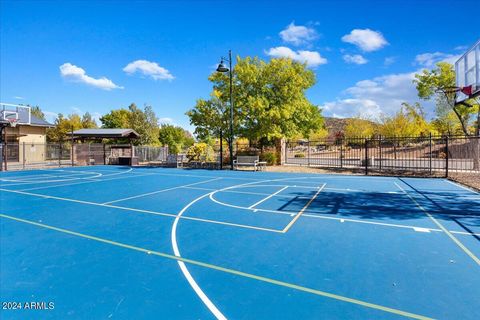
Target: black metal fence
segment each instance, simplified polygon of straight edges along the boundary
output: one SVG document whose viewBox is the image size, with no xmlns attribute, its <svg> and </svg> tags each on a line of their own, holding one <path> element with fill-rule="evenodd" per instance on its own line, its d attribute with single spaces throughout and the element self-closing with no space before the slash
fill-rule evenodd
<svg viewBox="0 0 480 320">
<path fill-rule="evenodd" d="M 383 174 L 441 176 L 448 176 L 449 171 L 462 172 L 480 172 L 480 136 L 453 136 L 449 137 L 427 136 L 420 137 L 366 138 L 348 138 L 326 139 L 318 141 L 311 141 L 305 140 L 293 142 L 287 142 L 285 149 L 285 163 L 317 167 L 359 170 L 363 171 L 367 174 L 379 173 Z"/>
</svg>

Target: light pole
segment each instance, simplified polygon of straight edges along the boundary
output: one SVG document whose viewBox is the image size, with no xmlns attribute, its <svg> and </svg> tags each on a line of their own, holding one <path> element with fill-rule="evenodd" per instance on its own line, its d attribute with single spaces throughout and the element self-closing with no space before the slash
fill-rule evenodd
<svg viewBox="0 0 480 320">
<path fill-rule="evenodd" d="M 232 81 L 233 83 L 232 76 L 232 54 L 230 49 L 229 51 L 229 57 L 228 59 L 221 57 L 221 61 L 216 70 L 218 72 L 224 73 L 225 72 L 229 72 L 230 94 L 230 137 L 229 141 L 230 159 L 230 166 L 232 171 L 233 169 L 233 139 L 234 135 L 233 130 L 233 86 Z M 229 68 L 227 68 L 224 64 L 224 60 L 228 61 L 229 63 Z"/>
</svg>

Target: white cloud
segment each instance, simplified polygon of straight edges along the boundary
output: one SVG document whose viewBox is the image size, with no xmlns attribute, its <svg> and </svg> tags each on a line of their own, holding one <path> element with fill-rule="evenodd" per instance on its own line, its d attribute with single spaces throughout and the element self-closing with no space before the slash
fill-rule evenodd
<svg viewBox="0 0 480 320">
<path fill-rule="evenodd" d="M 83 114 L 83 112 L 80 108 L 76 107 L 70 107 L 70 108 L 73 112 L 74 114 L 81 115 Z"/>
<path fill-rule="evenodd" d="M 384 60 L 384 65 L 387 66 L 388 66 L 396 62 L 396 57 L 386 57 Z"/>
<path fill-rule="evenodd" d="M 102 77 L 97 79 L 87 75 L 84 69 L 70 63 L 65 63 L 59 67 L 61 75 L 66 79 L 69 80 L 82 83 L 105 90 L 119 89 L 123 89 L 123 87 L 117 85 L 111 80 L 105 77 Z"/>
<path fill-rule="evenodd" d="M 46 119 L 48 122 L 53 124 L 55 120 L 58 116 L 58 113 L 49 111 L 42 110 L 46 118 Z"/>
<path fill-rule="evenodd" d="M 14 96 L 14 99 L 21 100 L 25 100 L 25 98 L 20 96 Z"/>
<path fill-rule="evenodd" d="M 321 56 L 319 52 L 313 51 L 307 51 L 303 50 L 295 51 L 287 47 L 279 46 L 281 47 L 277 47 L 271 48 L 265 53 L 268 55 L 275 58 L 289 58 L 298 62 L 305 63 L 310 67 L 315 67 L 327 63 L 327 59 Z"/>
<path fill-rule="evenodd" d="M 391 74 L 360 81 L 353 86 L 345 90 L 343 93 L 346 97 L 325 103 L 323 106 L 324 114 L 328 116 L 345 117 L 350 117 L 360 115 L 373 119 L 379 119 L 382 114 L 388 115 L 392 115 L 399 111 L 403 102 L 413 103 L 419 101 L 415 86 L 412 81 L 416 72 L 409 73 Z M 425 109 L 427 116 L 433 116 L 434 107 L 432 102 L 422 102 L 422 105 Z"/>
<path fill-rule="evenodd" d="M 297 46 L 299 45 L 306 44 L 316 39 L 318 36 L 317 32 L 312 28 L 304 26 L 300 26 L 296 25 L 292 22 L 283 30 L 279 34 L 283 41 Z"/>
<path fill-rule="evenodd" d="M 97 124 L 97 125 L 101 124 L 100 118 L 102 117 L 102 114 L 98 112 L 92 112 L 91 115 L 93 119 Z"/>
<path fill-rule="evenodd" d="M 158 119 L 158 123 L 161 125 L 162 124 L 173 124 L 174 122 L 172 118 L 167 117 L 163 117 Z"/>
<path fill-rule="evenodd" d="M 360 65 L 365 64 L 369 61 L 366 59 L 361 55 L 353 55 L 345 54 L 347 55 L 343 55 L 343 58 L 346 63 L 351 63 Z"/>
<path fill-rule="evenodd" d="M 415 63 L 424 67 L 430 67 L 434 66 L 437 62 L 441 62 L 442 61 L 447 62 L 451 64 L 453 64 L 462 56 L 460 55 L 447 54 L 445 53 L 439 52 L 435 52 L 433 53 L 426 53 L 420 54 L 415 57 Z"/>
<path fill-rule="evenodd" d="M 455 50 L 462 51 L 466 51 L 468 48 L 468 46 L 464 45 L 459 45 L 461 46 L 457 46 L 453 49 Z"/>
<path fill-rule="evenodd" d="M 367 29 L 355 29 L 350 32 L 350 34 L 344 35 L 341 39 L 345 42 L 353 44 L 357 46 L 362 50 L 366 52 L 376 51 L 389 44 L 380 32 Z"/>
<path fill-rule="evenodd" d="M 129 74 L 133 74 L 138 72 L 144 74 L 142 75 L 148 76 L 155 80 L 173 80 L 174 76 L 166 69 L 162 67 L 155 62 L 144 60 L 137 60 L 130 63 L 125 67 L 124 66 L 123 71 Z"/>
</svg>

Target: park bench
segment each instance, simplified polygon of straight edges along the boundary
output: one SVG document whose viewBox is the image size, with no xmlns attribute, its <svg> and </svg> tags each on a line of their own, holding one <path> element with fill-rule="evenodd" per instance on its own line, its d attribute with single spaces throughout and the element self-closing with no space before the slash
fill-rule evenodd
<svg viewBox="0 0 480 320">
<path fill-rule="evenodd" d="M 266 167 L 266 162 L 263 162 L 259 161 L 259 156 L 237 156 L 237 159 L 233 161 L 234 167 L 237 171 L 240 166 L 252 166 L 254 169 L 254 171 L 260 170 L 264 170 Z"/>
</svg>

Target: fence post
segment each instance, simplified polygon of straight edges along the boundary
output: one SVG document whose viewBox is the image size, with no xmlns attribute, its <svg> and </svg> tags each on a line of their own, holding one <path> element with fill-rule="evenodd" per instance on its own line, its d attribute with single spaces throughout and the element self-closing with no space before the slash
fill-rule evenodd
<svg viewBox="0 0 480 320">
<path fill-rule="evenodd" d="M 75 146 L 72 138 L 71 147 L 71 166 L 74 167 L 74 148 Z"/>
<path fill-rule="evenodd" d="M 365 175 L 368 175 L 368 140 L 366 137 L 365 142 Z"/>
<path fill-rule="evenodd" d="M 289 163 L 288 162 L 288 155 L 289 141 L 285 141 L 285 164 Z"/>
<path fill-rule="evenodd" d="M 134 146 L 132 142 L 130 142 L 130 166 L 133 166 L 134 150 Z"/>
<path fill-rule="evenodd" d="M 340 168 L 343 168 L 343 148 L 344 138 L 341 138 L 340 141 Z"/>
<path fill-rule="evenodd" d="M 432 174 L 432 135 L 430 132 L 429 137 L 429 172 L 431 176 Z"/>
<path fill-rule="evenodd" d="M 3 149 L 4 153 L 4 165 L 5 163 L 4 167 L 5 171 L 8 171 L 8 155 L 7 151 L 8 145 L 5 137 L 4 150 Z"/>
<path fill-rule="evenodd" d="M 219 160 L 220 162 L 220 170 L 223 170 L 223 132 L 224 131 L 220 130 L 220 152 L 219 150 L 220 154 Z"/>
<path fill-rule="evenodd" d="M 449 173 L 449 138 L 450 137 L 446 136 L 446 160 L 445 175 L 448 179 Z"/>
<path fill-rule="evenodd" d="M 307 165 L 309 168 L 310 164 L 310 140 L 308 140 L 307 149 L 308 147 L 307 152 Z"/>
<path fill-rule="evenodd" d="M 397 139 L 395 135 L 393 138 L 393 142 L 394 158 L 395 161 L 394 162 L 396 165 L 397 155 L 396 151 Z"/>
<path fill-rule="evenodd" d="M 380 136 L 379 141 L 379 170 L 381 173 L 382 169 L 382 136 Z"/>
<path fill-rule="evenodd" d="M 61 160 L 62 148 L 62 144 L 63 143 L 59 142 L 58 149 L 59 154 L 58 155 L 58 164 L 60 168 L 61 166 Z"/>
<path fill-rule="evenodd" d="M 103 147 L 103 155 L 104 165 L 108 164 L 106 162 L 106 150 L 105 143 L 102 143 Z"/>
<path fill-rule="evenodd" d="M 23 142 L 22 149 L 22 155 L 23 169 L 25 169 L 26 165 L 26 158 L 25 154 L 26 150 L 25 146 L 25 142 Z"/>
</svg>

